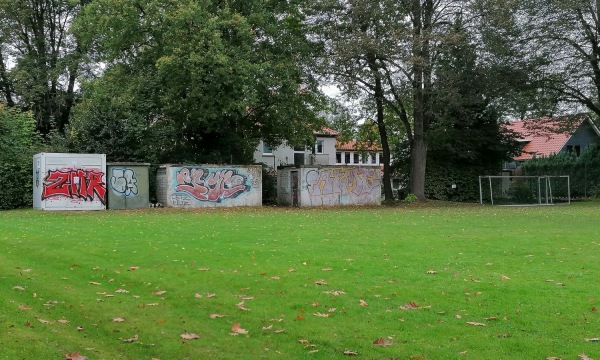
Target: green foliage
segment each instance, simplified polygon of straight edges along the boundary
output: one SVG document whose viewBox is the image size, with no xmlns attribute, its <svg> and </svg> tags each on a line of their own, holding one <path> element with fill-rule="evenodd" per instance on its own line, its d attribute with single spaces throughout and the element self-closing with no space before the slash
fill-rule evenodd
<svg viewBox="0 0 600 360">
<path fill-rule="evenodd" d="M 428 167 L 426 181 L 426 193 L 428 198 L 432 199 L 448 201 L 469 202 L 475 201 L 479 199 L 479 186 L 478 177 L 484 173 L 485 168 L 474 166 L 459 166 L 453 167 L 446 164 L 430 163 Z M 457 186 L 454 189 L 453 184 Z"/>
<path fill-rule="evenodd" d="M 579 198 L 581 197 L 585 198 L 594 196 L 600 190 L 600 143 L 593 143 L 583 150 L 579 157 L 572 154 L 562 152 L 549 157 L 534 158 L 524 163 L 522 167 L 525 175 L 551 175 L 555 176 L 566 175 L 570 176 L 571 197 Z"/>
<path fill-rule="evenodd" d="M 32 200 L 32 156 L 39 147 L 39 138 L 35 130 L 35 120 L 31 112 L 20 112 L 12 109 L 0 108 L 0 210 L 11 209 L 24 206 L 31 206 Z"/>
<path fill-rule="evenodd" d="M 310 69 L 310 45 L 304 35 L 301 2 L 260 1 L 254 0 L 219 2 L 203 0 L 177 2 L 152 0 L 147 2 L 98 0 L 86 6 L 75 27 L 87 46 L 91 46 L 98 54 L 98 59 L 109 64 L 102 77 L 84 87 L 84 99 L 76 112 L 73 130 L 79 148 L 100 149 L 119 158 L 131 153 L 133 157 L 162 162 L 251 163 L 254 148 L 261 138 L 274 145 L 286 140 L 294 145 L 314 142 L 312 131 L 323 123 L 314 115 L 323 101 Z"/>
<path fill-rule="evenodd" d="M 404 202 L 409 204 L 417 201 L 418 200 L 416 195 L 411 193 L 404 198 Z"/>
<path fill-rule="evenodd" d="M 277 205 L 277 177 L 276 173 L 270 172 L 268 166 L 263 164 L 262 169 L 262 205 Z"/>
</svg>

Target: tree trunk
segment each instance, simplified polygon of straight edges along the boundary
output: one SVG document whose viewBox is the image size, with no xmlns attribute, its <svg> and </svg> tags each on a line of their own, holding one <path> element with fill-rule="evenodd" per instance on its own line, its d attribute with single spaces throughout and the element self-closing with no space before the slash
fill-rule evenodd
<svg viewBox="0 0 600 360">
<path fill-rule="evenodd" d="M 376 76 L 375 83 L 375 96 L 377 112 L 377 124 L 383 151 L 383 183 L 384 195 L 386 200 L 393 200 L 393 194 L 391 180 L 390 157 L 390 152 L 384 118 L 384 95 L 381 78 L 380 76 Z"/>
</svg>

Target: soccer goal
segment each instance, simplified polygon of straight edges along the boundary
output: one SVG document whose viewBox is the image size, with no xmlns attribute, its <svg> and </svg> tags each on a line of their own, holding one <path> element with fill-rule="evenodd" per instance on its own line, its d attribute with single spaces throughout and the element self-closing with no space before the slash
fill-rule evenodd
<svg viewBox="0 0 600 360">
<path fill-rule="evenodd" d="M 560 176 L 506 176 L 479 176 L 480 204 L 524 206 L 543 205 L 552 205 L 562 203 L 571 203 L 570 188 L 570 179 L 568 175 Z"/>
</svg>

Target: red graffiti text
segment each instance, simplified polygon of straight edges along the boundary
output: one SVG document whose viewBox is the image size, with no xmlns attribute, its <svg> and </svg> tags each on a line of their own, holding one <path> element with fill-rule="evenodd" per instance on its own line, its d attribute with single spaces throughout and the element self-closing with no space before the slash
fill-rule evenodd
<svg viewBox="0 0 600 360">
<path fill-rule="evenodd" d="M 243 193 L 250 190 L 250 186 L 246 185 L 246 176 L 237 173 L 237 171 L 232 169 L 224 169 L 211 172 L 201 168 L 183 168 L 177 172 L 176 178 L 177 182 L 176 187 L 176 191 L 186 192 L 199 201 L 206 201 L 219 203 L 225 199 L 234 198 Z"/>
<path fill-rule="evenodd" d="M 102 181 L 104 174 L 96 169 L 91 170 L 73 169 L 66 170 L 50 170 L 44 179 L 42 196 L 42 200 L 53 198 L 64 197 L 74 199 L 80 199 L 84 201 L 94 201 L 94 198 L 98 198 L 105 205 L 106 184 Z"/>
</svg>

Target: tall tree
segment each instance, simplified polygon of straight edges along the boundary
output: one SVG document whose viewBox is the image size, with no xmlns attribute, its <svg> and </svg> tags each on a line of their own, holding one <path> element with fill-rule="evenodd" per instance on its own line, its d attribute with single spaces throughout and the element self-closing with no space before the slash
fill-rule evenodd
<svg viewBox="0 0 600 360">
<path fill-rule="evenodd" d="M 7 105 L 33 111 L 38 131 L 47 134 L 53 129 L 62 132 L 69 120 L 70 112 L 75 100 L 75 92 L 76 80 L 80 71 L 79 64 L 83 52 L 76 38 L 68 31 L 79 10 L 87 0 L 72 1 L 68 0 L 24 0 L 18 1 L 0 0 L 0 65 L 0 92 Z"/>
<path fill-rule="evenodd" d="M 150 145 L 158 161 L 251 162 L 253 147 L 261 137 L 273 145 L 286 139 L 296 144 L 312 142 L 312 129 L 321 125 L 315 115 L 322 100 L 316 82 L 308 70 L 310 43 L 306 40 L 303 25 L 303 1 L 251 0 L 228 1 L 202 0 L 168 1 L 150 0 L 142 1 L 126 0 L 122 1 L 98 0 L 87 6 L 77 26 L 86 41 L 98 54 L 98 59 L 108 64 L 103 76 L 126 86 L 127 92 L 93 91 L 83 94 L 87 110 L 80 113 L 80 124 L 93 121 L 92 112 L 103 106 L 103 97 L 109 93 L 121 110 L 105 114 L 120 117 L 109 122 L 117 128 L 127 118 L 140 123 L 134 127 L 154 134 L 156 141 Z M 89 88 L 110 87 L 111 82 L 95 81 Z"/>
</svg>

